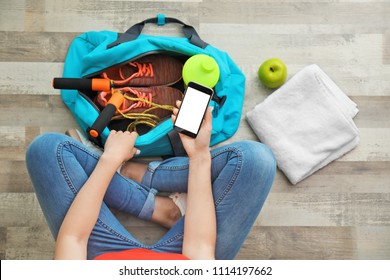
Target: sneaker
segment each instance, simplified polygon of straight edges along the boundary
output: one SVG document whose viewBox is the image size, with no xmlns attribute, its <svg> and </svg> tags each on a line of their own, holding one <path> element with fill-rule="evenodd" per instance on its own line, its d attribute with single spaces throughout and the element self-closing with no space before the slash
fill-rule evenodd
<svg viewBox="0 0 390 280">
<path fill-rule="evenodd" d="M 175 88 L 162 86 L 158 86 L 156 87 L 146 87 L 136 88 L 126 87 L 118 89 L 123 92 L 125 99 L 120 109 L 118 110 L 117 115 L 114 119 L 126 118 L 131 119 L 146 120 L 141 123 L 149 125 L 148 120 L 155 124 L 150 126 L 154 126 L 163 119 L 171 115 L 176 103 L 176 100 L 183 100 L 183 93 L 179 90 Z M 111 96 L 111 92 L 100 92 L 94 101 L 101 107 L 105 107 Z"/>
<path fill-rule="evenodd" d="M 142 57 L 135 61 L 133 61 L 121 66 L 108 69 L 107 71 L 102 73 L 103 78 L 114 80 L 114 85 L 119 86 L 134 86 L 138 87 L 151 86 L 166 86 L 174 84 L 182 79 L 182 72 L 183 64 L 177 59 L 167 55 L 155 54 Z"/>
</svg>

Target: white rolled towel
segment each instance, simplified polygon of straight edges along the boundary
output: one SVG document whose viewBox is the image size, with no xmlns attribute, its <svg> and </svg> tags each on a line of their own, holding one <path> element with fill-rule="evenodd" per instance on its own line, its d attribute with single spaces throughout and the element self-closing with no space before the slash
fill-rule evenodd
<svg viewBox="0 0 390 280">
<path fill-rule="evenodd" d="M 274 152 L 279 169 L 285 174 L 292 184 L 296 184 L 321 168 L 345 154 L 357 146 L 359 142 L 358 130 L 353 120 L 358 112 L 357 104 L 352 101 L 317 65 L 313 64 L 306 67 L 297 73 L 287 82 L 246 114 L 247 120 L 260 141 L 269 146 Z"/>
</svg>

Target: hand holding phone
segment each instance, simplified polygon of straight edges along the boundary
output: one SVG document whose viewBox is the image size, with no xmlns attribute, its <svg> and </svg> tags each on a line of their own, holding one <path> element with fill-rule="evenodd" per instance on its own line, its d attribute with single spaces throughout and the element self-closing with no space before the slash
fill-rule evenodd
<svg viewBox="0 0 390 280">
<path fill-rule="evenodd" d="M 210 155 L 210 142 L 212 130 L 212 107 L 208 107 L 203 121 L 202 122 L 199 132 L 196 138 L 193 138 L 189 136 L 179 133 L 180 138 L 184 148 L 189 158 L 193 158 L 197 156 Z M 172 119 L 174 123 L 178 112 L 181 105 L 181 101 L 177 101 L 177 107 L 173 111 Z"/>
<path fill-rule="evenodd" d="M 201 117 L 197 120 L 197 124 L 199 121 L 199 127 L 195 128 L 196 133 L 188 132 L 189 133 L 184 134 L 182 133 L 183 129 L 182 127 L 174 128 L 179 131 L 180 138 L 189 158 L 201 157 L 205 155 L 210 156 L 210 141 L 212 129 L 212 107 L 206 106 L 198 115 Z M 179 112 L 179 110 L 184 113 L 183 104 L 181 101 L 177 101 L 176 104 L 177 108 L 173 110 L 172 120 L 176 125 Z M 194 138 L 195 133 L 196 134 L 196 138 Z M 195 121 L 195 119 L 189 121 Z M 189 125 L 186 123 L 186 127 Z M 190 134 L 190 136 L 186 135 L 186 134 Z M 187 129 L 190 130 L 189 126 Z M 209 99 L 207 103 L 208 106 Z"/>
<path fill-rule="evenodd" d="M 189 82 L 182 102 L 179 110 L 176 116 L 174 123 L 174 129 L 180 133 L 184 134 L 193 138 L 196 138 L 198 134 L 204 117 L 210 101 L 213 95 L 213 91 L 212 89 L 196 83 L 194 82 Z"/>
</svg>

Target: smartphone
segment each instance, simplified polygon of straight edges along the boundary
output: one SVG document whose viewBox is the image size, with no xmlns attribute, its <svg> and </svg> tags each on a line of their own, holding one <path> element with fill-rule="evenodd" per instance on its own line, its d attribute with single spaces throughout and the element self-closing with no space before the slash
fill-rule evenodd
<svg viewBox="0 0 390 280">
<path fill-rule="evenodd" d="M 193 82 L 189 82 L 184 95 L 181 106 L 177 115 L 176 120 L 174 124 L 174 129 L 179 132 L 189 136 L 195 139 L 198 133 L 207 109 L 210 101 L 214 93 L 212 89 L 197 83 Z"/>
</svg>

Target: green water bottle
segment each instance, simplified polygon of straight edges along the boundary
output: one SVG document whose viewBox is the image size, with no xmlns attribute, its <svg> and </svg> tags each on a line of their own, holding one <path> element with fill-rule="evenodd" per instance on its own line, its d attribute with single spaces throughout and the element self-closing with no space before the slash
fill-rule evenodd
<svg viewBox="0 0 390 280">
<path fill-rule="evenodd" d="M 199 54 L 191 57 L 186 61 L 183 67 L 183 73 L 182 71 L 183 79 L 186 86 L 191 81 L 192 81 L 205 86 L 212 88 L 216 85 L 219 79 L 220 74 L 220 70 L 216 61 L 211 57 L 207 55 L 203 54 Z"/>
</svg>

